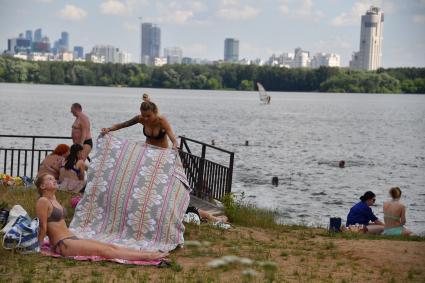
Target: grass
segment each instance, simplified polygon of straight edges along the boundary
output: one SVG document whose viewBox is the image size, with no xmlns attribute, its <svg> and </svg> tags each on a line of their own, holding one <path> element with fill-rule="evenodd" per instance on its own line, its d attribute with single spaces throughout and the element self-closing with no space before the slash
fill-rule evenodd
<svg viewBox="0 0 425 283">
<path fill-rule="evenodd" d="M 22 255 L 0 248 L 0 282 L 233 282 L 364 282 L 368 281 L 391 282 L 425 282 L 425 266 L 417 263 L 425 262 L 425 243 L 423 239 L 408 239 L 369 237 L 358 235 L 329 234 L 324 229 L 301 226 L 281 225 L 276 223 L 276 212 L 262 209 L 230 199 L 225 204 L 227 213 L 234 228 L 229 230 L 221 230 L 206 224 L 197 225 L 185 225 L 185 240 L 199 241 L 201 245 L 177 249 L 171 253 L 171 267 L 164 269 L 124 265 L 108 262 L 86 262 L 46 257 L 37 254 Z M 35 216 L 34 205 L 38 196 L 34 189 L 8 189 L 0 186 L 0 204 L 4 203 L 10 208 L 15 204 L 21 204 L 31 216 Z M 372 261 L 380 256 L 374 253 L 380 249 L 380 244 L 386 247 L 401 246 L 403 253 L 388 257 L 394 265 L 384 265 Z M 253 260 L 251 264 L 232 263 L 218 268 L 207 267 L 207 262 L 227 255 L 233 255 Z M 67 223 L 72 219 L 73 210 L 70 206 L 71 194 L 58 192 L 57 196 L 60 202 L 67 207 L 69 213 Z M 362 246 L 372 242 L 374 252 L 368 259 L 363 258 Z M 411 263 L 398 264 L 398 260 L 413 257 Z M 376 272 L 367 272 L 375 268 Z M 345 246 L 354 247 L 346 250 Z"/>
</svg>

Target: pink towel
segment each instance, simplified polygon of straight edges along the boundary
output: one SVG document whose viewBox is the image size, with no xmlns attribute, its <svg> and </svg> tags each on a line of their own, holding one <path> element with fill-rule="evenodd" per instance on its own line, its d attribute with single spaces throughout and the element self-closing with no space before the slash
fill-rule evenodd
<svg viewBox="0 0 425 283">
<path fill-rule="evenodd" d="M 122 264 L 141 265 L 147 265 L 160 266 L 163 261 L 159 260 L 133 260 L 135 261 L 120 259 L 108 259 L 98 256 L 78 256 L 64 257 L 61 255 L 55 252 L 51 251 L 50 244 L 48 241 L 44 241 L 43 245 L 41 248 L 41 254 L 45 256 L 49 256 L 57 258 L 64 258 L 77 260 L 82 261 L 110 261 Z"/>
</svg>

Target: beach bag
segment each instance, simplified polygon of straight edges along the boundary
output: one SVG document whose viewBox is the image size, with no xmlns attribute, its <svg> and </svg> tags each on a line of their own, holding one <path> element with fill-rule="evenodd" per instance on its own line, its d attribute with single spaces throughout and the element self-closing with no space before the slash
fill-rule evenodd
<svg viewBox="0 0 425 283">
<path fill-rule="evenodd" d="M 341 225 L 342 221 L 341 218 L 337 217 L 331 217 L 330 220 L 329 231 L 332 232 L 341 232 Z"/>
<path fill-rule="evenodd" d="M 2 244 L 4 249 L 15 250 L 23 254 L 38 252 L 40 251 L 39 243 L 38 239 L 39 225 L 39 219 L 35 217 L 32 221 L 29 217 L 20 215 L 16 220 L 9 230 L 4 234 Z"/>
<path fill-rule="evenodd" d="M 7 232 L 12 226 L 15 223 L 19 216 L 23 216 L 28 218 L 29 220 L 30 218 L 28 214 L 23 207 L 19 205 L 16 205 L 12 207 L 12 208 L 9 212 L 7 222 L 7 224 L 2 228 L 1 232 L 3 233 L 7 233 Z"/>
<path fill-rule="evenodd" d="M 9 210 L 4 208 L 0 210 L 0 229 L 4 227 L 6 224 L 8 220 L 9 214 Z"/>
</svg>

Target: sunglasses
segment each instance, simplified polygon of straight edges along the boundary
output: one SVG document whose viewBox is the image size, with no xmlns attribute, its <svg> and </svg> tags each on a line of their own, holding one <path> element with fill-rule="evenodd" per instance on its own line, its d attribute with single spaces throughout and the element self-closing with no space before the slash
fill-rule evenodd
<svg viewBox="0 0 425 283">
<path fill-rule="evenodd" d="M 375 198 L 371 200 L 373 201 L 371 202 L 375 203 L 376 199 Z"/>
</svg>

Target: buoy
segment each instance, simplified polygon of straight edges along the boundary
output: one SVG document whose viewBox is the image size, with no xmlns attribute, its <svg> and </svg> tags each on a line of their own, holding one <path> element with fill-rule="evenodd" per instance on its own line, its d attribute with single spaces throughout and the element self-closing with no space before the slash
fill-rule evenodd
<svg viewBox="0 0 425 283">
<path fill-rule="evenodd" d="M 276 186 L 277 188 L 279 181 L 279 180 L 277 176 L 274 176 L 272 179 L 272 185 Z"/>
<path fill-rule="evenodd" d="M 245 142 L 245 146 L 249 146 L 249 141 L 247 139 Z"/>
<path fill-rule="evenodd" d="M 345 162 L 346 161 L 342 160 L 340 161 L 339 162 L 339 166 L 338 164 L 339 168 L 345 168 Z"/>
</svg>

